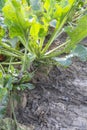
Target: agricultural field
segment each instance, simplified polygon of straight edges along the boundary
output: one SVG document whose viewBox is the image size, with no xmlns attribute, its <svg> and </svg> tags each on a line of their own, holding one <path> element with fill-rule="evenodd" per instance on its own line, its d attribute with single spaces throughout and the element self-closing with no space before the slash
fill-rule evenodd
<svg viewBox="0 0 87 130">
<path fill-rule="evenodd" d="M 0 0 L 0 130 L 87 130 L 87 0 Z"/>
</svg>

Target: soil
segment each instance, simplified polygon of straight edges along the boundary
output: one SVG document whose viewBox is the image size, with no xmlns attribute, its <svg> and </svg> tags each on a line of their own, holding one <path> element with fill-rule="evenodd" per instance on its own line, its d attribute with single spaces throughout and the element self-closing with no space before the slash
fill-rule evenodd
<svg viewBox="0 0 87 130">
<path fill-rule="evenodd" d="M 26 108 L 20 108 L 16 114 L 19 122 L 25 125 L 31 125 L 35 127 L 35 130 L 87 130 L 87 62 L 81 62 L 79 59 L 75 58 L 73 60 L 73 64 L 69 67 L 68 68 L 56 67 L 54 65 L 54 67 L 46 77 L 44 76 L 39 76 L 39 78 L 34 80 L 36 80 L 36 87 L 34 90 L 30 91 L 26 91 L 27 97 L 27 103 L 25 107 Z M 82 42 L 85 46 L 87 43 L 87 39 L 84 39 L 84 41 Z"/>
</svg>

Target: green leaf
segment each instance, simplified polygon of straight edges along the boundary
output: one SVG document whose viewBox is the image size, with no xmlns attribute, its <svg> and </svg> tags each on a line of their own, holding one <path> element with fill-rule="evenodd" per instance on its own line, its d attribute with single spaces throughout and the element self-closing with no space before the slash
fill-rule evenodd
<svg viewBox="0 0 87 130">
<path fill-rule="evenodd" d="M 0 106 L 0 119 L 2 119 L 5 115 L 6 110 L 6 106 Z"/>
<path fill-rule="evenodd" d="M 12 78 L 11 76 L 8 80 L 8 81 L 5 87 L 9 90 L 12 90 L 13 87 L 12 82 Z"/>
<path fill-rule="evenodd" d="M 60 58 L 56 57 L 52 59 L 55 60 L 57 62 L 59 62 L 57 63 L 63 66 L 67 66 L 66 67 L 72 64 L 71 58 L 68 56 L 67 56 L 63 58 Z"/>
<path fill-rule="evenodd" d="M 36 41 L 38 38 L 38 34 L 40 30 L 41 26 L 37 21 L 36 23 L 35 23 L 31 26 L 30 33 L 31 37 L 33 37 Z"/>
<path fill-rule="evenodd" d="M 6 0 L 0 0 L 0 10 L 1 12 L 4 5 Z"/>
<path fill-rule="evenodd" d="M 38 11 L 42 10 L 41 9 L 41 0 L 30 0 L 30 4 L 33 10 Z"/>
<path fill-rule="evenodd" d="M 80 58 L 80 60 L 85 61 L 87 60 L 87 48 L 82 45 L 78 44 L 77 47 L 70 53 L 74 56 L 76 56 Z"/>
<path fill-rule="evenodd" d="M 75 49 L 72 50 L 70 54 L 64 57 L 59 58 L 57 57 L 53 58 L 53 60 L 64 66 L 66 66 L 66 67 L 72 64 L 72 59 L 73 57 L 77 57 L 80 58 L 81 61 L 87 61 L 87 48 L 82 45 L 77 45 Z"/>
<path fill-rule="evenodd" d="M 3 37 L 5 32 L 3 28 L 0 26 L 0 39 Z"/>
<path fill-rule="evenodd" d="M 25 83 L 27 84 L 21 84 L 18 88 L 22 90 L 28 89 L 31 90 L 35 88 L 35 86 L 34 85 L 30 83 Z"/>
<path fill-rule="evenodd" d="M 48 41 L 44 48 L 43 47 L 42 53 L 45 53 L 49 48 L 53 42 L 59 34 L 63 27 L 66 22 L 66 21 L 68 18 L 68 16 L 70 12 L 72 9 L 73 5 L 75 2 L 75 0 L 71 0 L 73 1 L 69 0 L 70 5 L 67 11 L 66 12 L 66 8 L 64 12 L 63 13 L 63 8 L 61 6 L 57 5 L 57 10 L 58 11 L 60 11 L 55 15 L 55 16 L 57 20 L 57 22 L 56 28 L 51 36 L 51 37 Z M 54 6 L 55 8 L 56 6 L 56 5 Z M 58 14 L 60 13 L 60 15 Z M 58 9 L 59 7 L 59 10 Z M 58 16 L 59 15 L 59 18 Z M 57 19 L 57 18 L 58 18 L 59 19 Z"/>
<path fill-rule="evenodd" d="M 0 88 L 3 88 L 4 82 L 3 74 L 1 70 L 0 72 Z"/>
<path fill-rule="evenodd" d="M 55 28 L 57 23 L 57 21 L 58 20 L 54 19 L 50 22 L 50 26 Z"/>
<path fill-rule="evenodd" d="M 30 73 L 27 71 L 25 71 L 20 81 L 21 84 L 25 82 L 29 82 L 32 78 L 34 75 L 33 71 L 32 73 Z"/>
<path fill-rule="evenodd" d="M 21 4 L 21 1 L 13 0 L 9 1 L 11 0 L 7 0 L 7 1 L 4 7 L 3 6 L 3 11 L 5 19 L 5 22 L 9 28 L 10 34 L 11 37 L 13 38 L 17 36 L 17 37 L 21 37 L 21 39 L 25 40 L 25 36 L 26 32 L 30 26 L 30 22 L 28 18 L 29 14 L 27 12 L 27 8 L 26 10 L 27 6 L 27 4 L 25 8 L 24 9 L 24 5 Z"/>
<path fill-rule="evenodd" d="M 6 74 L 5 78 L 4 79 L 4 85 L 7 90 L 12 90 L 13 85 L 12 84 L 12 79 L 13 79 L 11 75 L 10 74 Z"/>
<path fill-rule="evenodd" d="M 8 95 L 7 94 L 7 88 L 0 88 L 0 102 L 3 100 L 4 96 Z"/>
<path fill-rule="evenodd" d="M 69 4 L 68 1 L 68 0 L 63 1 L 65 0 L 61 0 L 61 2 L 60 3 L 63 8 L 67 6 Z"/>
<path fill-rule="evenodd" d="M 17 46 L 18 41 L 19 41 L 17 37 L 15 37 L 13 38 L 8 41 L 13 48 L 16 48 Z"/>
<path fill-rule="evenodd" d="M 75 46 L 77 44 L 87 36 L 87 15 L 82 16 L 80 19 L 79 19 L 76 27 L 72 29 L 68 29 L 67 33 L 69 36 L 71 41 L 69 43 L 65 49 L 67 51 L 68 51 L 72 50 Z"/>
</svg>

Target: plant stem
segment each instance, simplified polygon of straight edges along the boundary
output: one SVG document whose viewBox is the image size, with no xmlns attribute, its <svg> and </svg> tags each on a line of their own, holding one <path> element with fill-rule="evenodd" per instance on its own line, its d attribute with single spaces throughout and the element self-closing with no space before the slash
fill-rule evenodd
<svg viewBox="0 0 87 130">
<path fill-rule="evenodd" d="M 9 64 L 13 65 L 22 64 L 22 62 L 13 62 L 9 63 L 7 62 L 3 62 L 1 63 L 0 64 L 3 65 L 9 65 Z"/>
<path fill-rule="evenodd" d="M 5 43 L 2 43 L 1 41 L 0 45 L 4 48 L 10 51 L 11 52 L 12 52 L 20 56 L 23 54 L 19 51 L 18 51 L 15 49 L 11 47 Z"/>
<path fill-rule="evenodd" d="M 11 102 L 10 100 L 11 108 L 12 112 L 15 124 L 16 129 L 18 127 L 17 122 L 16 115 L 15 114 L 13 101 L 12 94 L 10 94 Z M 10 91 L 10 93 L 11 93 L 11 92 Z"/>
<path fill-rule="evenodd" d="M 26 40 L 26 45 L 25 50 L 23 63 L 22 68 L 22 73 L 25 69 L 26 62 L 27 56 L 27 52 L 28 44 L 28 40 Z"/>
<path fill-rule="evenodd" d="M 22 59 L 22 55 L 20 56 L 16 54 L 14 54 L 14 53 L 9 51 L 5 49 L 1 49 L 0 52 L 0 54 L 2 54 L 15 57 Z"/>
<path fill-rule="evenodd" d="M 2 65 L 0 64 L 1 69 L 3 73 L 4 75 L 5 73 L 5 71 Z"/>
<path fill-rule="evenodd" d="M 11 63 L 13 59 L 13 57 L 11 57 L 8 68 L 8 74 L 10 71 Z"/>
<path fill-rule="evenodd" d="M 69 40 L 67 41 L 55 48 L 49 51 L 45 54 L 46 56 L 49 55 L 62 47 L 66 45 L 71 41 Z"/>
<path fill-rule="evenodd" d="M 44 37 L 40 39 L 40 45 L 39 46 L 41 52 L 43 45 L 45 38 L 46 37 Z"/>
<path fill-rule="evenodd" d="M 56 28 L 50 39 L 43 50 L 42 49 L 42 53 L 45 53 L 48 49 L 57 36 L 59 32 L 60 32 L 62 27 L 63 27 L 64 24 L 67 19 L 67 14 L 66 16 L 61 24 L 57 30 Z"/>
</svg>

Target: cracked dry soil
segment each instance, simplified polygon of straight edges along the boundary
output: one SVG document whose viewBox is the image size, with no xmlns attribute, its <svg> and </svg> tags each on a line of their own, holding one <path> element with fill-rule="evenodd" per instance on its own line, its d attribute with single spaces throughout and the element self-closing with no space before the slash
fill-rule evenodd
<svg viewBox="0 0 87 130">
<path fill-rule="evenodd" d="M 35 126 L 35 130 L 87 130 L 87 62 L 80 62 L 79 59 L 75 58 L 73 60 L 73 64 L 68 68 L 65 69 L 60 67 L 54 67 L 46 78 L 40 76 L 36 84 L 36 88 L 34 90 L 26 92 L 27 94 L 27 103 L 25 108 L 23 110 L 21 107 L 17 113 L 17 117 L 20 123 L 22 123 L 26 125 L 31 125 Z M 86 44 L 87 40 L 84 40 L 84 44 L 85 42 Z"/>
</svg>

